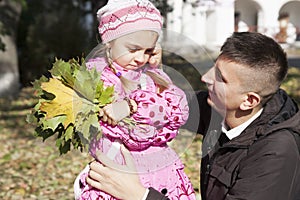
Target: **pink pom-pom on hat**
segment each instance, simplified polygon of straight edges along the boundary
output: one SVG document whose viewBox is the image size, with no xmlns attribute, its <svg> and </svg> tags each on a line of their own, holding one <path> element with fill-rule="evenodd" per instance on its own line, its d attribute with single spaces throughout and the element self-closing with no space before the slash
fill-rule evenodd
<svg viewBox="0 0 300 200">
<path fill-rule="evenodd" d="M 97 16 L 99 23 L 98 29 L 103 43 L 106 43 L 120 37 L 137 31 L 144 30 L 149 30 L 154 31 L 160 34 L 162 26 L 162 17 L 159 11 L 150 1 L 146 0 L 109 0 L 105 6 L 98 10 Z"/>
</svg>

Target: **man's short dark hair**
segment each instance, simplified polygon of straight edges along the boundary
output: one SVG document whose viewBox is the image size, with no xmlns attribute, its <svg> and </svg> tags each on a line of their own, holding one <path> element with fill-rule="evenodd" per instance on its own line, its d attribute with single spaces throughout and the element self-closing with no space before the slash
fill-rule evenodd
<svg viewBox="0 0 300 200">
<path fill-rule="evenodd" d="M 221 52 L 218 59 L 222 59 L 242 65 L 252 70 L 253 74 L 244 78 L 252 81 L 247 83 L 250 89 L 255 89 L 262 97 L 266 97 L 276 92 L 282 82 L 287 74 L 288 68 L 288 64 L 286 54 L 279 44 L 273 39 L 267 36 L 260 33 L 248 32 L 234 32 L 232 36 L 227 39 L 221 48 Z"/>
</svg>

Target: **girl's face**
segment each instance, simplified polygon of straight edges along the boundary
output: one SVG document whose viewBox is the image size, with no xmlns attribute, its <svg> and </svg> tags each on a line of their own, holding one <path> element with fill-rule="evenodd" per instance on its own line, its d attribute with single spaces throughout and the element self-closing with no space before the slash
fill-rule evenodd
<svg viewBox="0 0 300 200">
<path fill-rule="evenodd" d="M 136 70 L 144 66 L 148 62 L 150 57 L 152 54 L 156 44 L 158 37 L 157 33 L 153 31 L 149 31 L 143 30 L 145 31 L 138 31 L 118 38 L 107 44 L 110 49 L 110 55 L 111 59 L 122 67 L 127 70 Z"/>
</svg>

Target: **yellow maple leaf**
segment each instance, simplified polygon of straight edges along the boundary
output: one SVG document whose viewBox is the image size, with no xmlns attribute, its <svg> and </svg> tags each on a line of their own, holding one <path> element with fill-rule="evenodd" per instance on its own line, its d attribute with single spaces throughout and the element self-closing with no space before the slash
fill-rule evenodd
<svg viewBox="0 0 300 200">
<path fill-rule="evenodd" d="M 41 88 L 47 92 L 52 94 L 55 95 L 55 98 L 49 102 L 45 102 L 41 103 L 40 110 L 46 112 L 46 118 L 48 119 L 61 115 L 65 115 L 66 117 L 65 122 L 64 120 L 63 124 L 65 128 L 71 123 L 75 124 L 75 119 L 77 114 L 82 108 L 84 103 L 88 103 L 82 97 L 78 96 L 78 95 L 72 88 L 68 87 L 65 85 L 59 80 L 54 78 L 50 78 L 48 82 L 44 82 L 41 84 Z"/>
</svg>

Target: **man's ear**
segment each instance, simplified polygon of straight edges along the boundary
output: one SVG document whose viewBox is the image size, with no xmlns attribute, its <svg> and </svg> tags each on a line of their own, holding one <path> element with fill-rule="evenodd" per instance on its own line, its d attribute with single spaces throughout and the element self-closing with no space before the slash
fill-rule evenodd
<svg viewBox="0 0 300 200">
<path fill-rule="evenodd" d="M 258 106 L 261 102 L 261 98 L 257 93 L 253 92 L 247 92 L 249 93 L 245 94 L 245 97 L 243 101 L 240 105 L 240 109 L 245 111 L 248 110 L 252 109 Z"/>
</svg>

